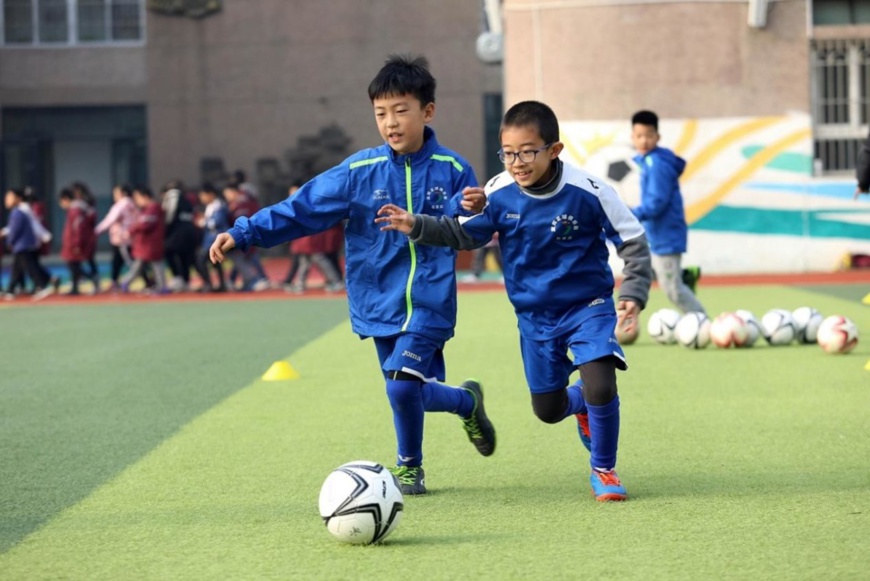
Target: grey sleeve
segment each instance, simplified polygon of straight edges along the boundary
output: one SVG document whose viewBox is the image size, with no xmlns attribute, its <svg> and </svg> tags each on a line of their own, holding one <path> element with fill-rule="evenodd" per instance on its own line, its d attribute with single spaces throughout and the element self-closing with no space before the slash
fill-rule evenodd
<svg viewBox="0 0 870 581">
<path fill-rule="evenodd" d="M 631 299 L 638 303 L 643 310 L 646 305 L 652 280 L 652 270 L 649 246 L 645 234 L 626 241 L 617 248 L 617 254 L 624 262 L 623 273 L 624 277 L 619 290 L 619 300 Z"/>
<path fill-rule="evenodd" d="M 421 214 L 414 214 L 415 224 L 409 236 L 410 240 L 415 243 L 434 246 L 446 246 L 458 250 L 470 250 L 484 245 L 487 241 L 477 242 L 464 230 L 457 219 L 444 216 L 438 217 Z"/>
</svg>

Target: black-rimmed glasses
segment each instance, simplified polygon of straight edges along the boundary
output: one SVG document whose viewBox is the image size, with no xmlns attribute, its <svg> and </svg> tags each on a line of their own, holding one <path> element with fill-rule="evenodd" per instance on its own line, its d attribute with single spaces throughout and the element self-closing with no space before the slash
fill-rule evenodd
<svg viewBox="0 0 870 581">
<path fill-rule="evenodd" d="M 502 149 L 498 150 L 497 155 L 502 162 L 507 165 L 513 165 L 518 157 L 522 163 L 531 163 L 535 160 L 538 153 L 546 150 L 553 145 L 553 143 L 549 143 L 538 149 L 526 150 L 518 152 L 506 152 Z"/>
</svg>

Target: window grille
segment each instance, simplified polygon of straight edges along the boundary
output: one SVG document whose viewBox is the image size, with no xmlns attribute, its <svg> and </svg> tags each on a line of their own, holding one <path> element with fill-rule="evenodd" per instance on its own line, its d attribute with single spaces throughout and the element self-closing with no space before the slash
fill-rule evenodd
<svg viewBox="0 0 870 581">
<path fill-rule="evenodd" d="M 811 107 L 815 141 L 814 146 L 817 163 L 825 173 L 854 171 L 856 155 L 862 141 L 868 138 L 868 121 L 870 117 L 870 39 L 854 39 L 850 40 L 820 40 L 811 42 Z"/>
</svg>

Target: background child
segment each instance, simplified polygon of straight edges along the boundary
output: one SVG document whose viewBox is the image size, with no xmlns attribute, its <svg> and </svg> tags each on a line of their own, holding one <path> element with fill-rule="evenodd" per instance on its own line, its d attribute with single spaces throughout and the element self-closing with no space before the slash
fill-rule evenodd
<svg viewBox="0 0 870 581">
<path fill-rule="evenodd" d="M 679 183 L 679 178 L 687 163 L 668 149 L 658 146 L 658 116 L 650 111 L 639 111 L 632 116 L 632 142 L 638 154 L 634 159 L 641 171 L 641 204 L 632 209 L 633 214 L 640 220 L 646 231 L 652 255 L 652 265 L 656 278 L 669 300 L 683 312 L 707 312 L 692 292 L 700 271 L 696 268 L 684 271 L 681 266 L 681 259 L 687 248 L 687 226 Z"/>
<path fill-rule="evenodd" d="M 460 190 L 477 184 L 471 167 L 459 155 L 437 143 L 434 131 L 427 126 L 435 114 L 435 83 L 425 59 L 391 56 L 370 84 L 368 92 L 383 145 L 361 151 L 306 183 L 292 196 L 247 218 L 239 218 L 229 232 L 219 235 L 210 252 L 213 262 L 223 261 L 226 252 L 236 247 L 243 251 L 252 245 L 268 247 L 328 229 L 346 218 L 347 287 L 353 331 L 363 338 L 373 338 L 392 410 L 398 445 L 396 475 L 405 494 L 425 494 L 422 443 L 425 411 L 451 412 L 460 416 L 469 439 L 484 457 L 495 452 L 495 432 L 484 411 L 482 390 L 477 382 L 467 381 L 457 388 L 439 383 L 445 376 L 443 345 L 454 334 L 456 306 L 455 253 L 438 248 L 415 246 L 398 234 L 380 236 L 374 221 L 378 207 L 389 200 L 411 210 L 439 216 L 482 206 L 483 196 L 476 194 L 464 201 Z"/>
<path fill-rule="evenodd" d="M 379 212 L 383 230 L 397 230 L 410 235 L 412 242 L 470 249 L 486 242 L 497 232 L 503 257 L 506 290 L 518 316 L 522 357 L 535 415 L 548 424 L 576 415 L 582 443 L 591 451 L 591 487 L 598 501 L 623 500 L 628 496 L 615 471 L 619 429 L 619 404 L 615 370 L 627 368 L 623 352 L 615 338 L 614 279 L 608 264 L 609 253 L 604 239 L 611 238 L 625 264 L 618 307 L 634 325 L 648 297 L 650 278 L 649 250 L 642 227 L 610 186 L 584 171 L 560 161 L 558 155 L 563 150 L 556 115 L 545 104 L 529 100 L 512 106 L 504 115 L 500 135 L 502 147 L 499 154 L 507 170 L 489 181 L 485 189 L 488 202 L 482 213 L 464 221 L 411 214 L 395 205 L 385 205 Z M 567 387 L 574 368 L 580 369 L 581 381 Z"/>
<path fill-rule="evenodd" d="M 108 231 L 110 243 L 112 247 L 111 273 L 112 289 L 116 290 L 120 289 L 120 275 L 123 267 L 129 267 L 132 263 L 132 257 L 130 251 L 130 229 L 135 222 L 138 212 L 132 198 L 132 186 L 125 184 L 118 184 L 113 189 L 113 204 L 107 214 L 94 230 L 95 235 Z"/>
<path fill-rule="evenodd" d="M 214 287 L 209 271 L 208 251 L 220 232 L 224 232 L 229 226 L 228 219 L 228 211 L 226 205 L 213 185 L 206 183 L 201 186 L 199 196 L 200 203 L 204 206 L 204 212 L 200 226 L 203 231 L 203 238 L 196 257 L 196 268 L 204 283 L 203 290 L 209 292 L 225 292 L 227 288 L 222 264 L 218 263 L 212 265 L 218 276 L 218 287 Z"/>
<path fill-rule="evenodd" d="M 94 229 L 96 222 L 96 198 L 86 184 L 82 182 L 74 182 L 70 187 L 74 194 L 77 200 L 85 203 L 87 211 L 85 217 L 89 225 L 89 229 L 83 233 L 84 239 L 84 244 L 89 254 L 82 261 L 88 265 L 88 273 L 85 275 L 93 282 L 93 292 L 98 293 L 100 289 L 100 277 L 98 267 L 95 259 L 97 247 L 97 239 Z"/>
<path fill-rule="evenodd" d="M 121 290 L 128 293 L 131 282 L 139 275 L 144 275 L 146 269 L 150 269 L 156 281 L 156 292 L 164 295 L 167 291 L 163 261 L 165 220 L 160 203 L 155 200 L 152 192 L 147 187 L 141 186 L 134 189 L 133 194 L 133 200 L 139 210 L 135 223 L 130 228 L 133 264 L 128 272 L 121 281 Z"/>
<path fill-rule="evenodd" d="M 66 262 L 70 273 L 71 289 L 67 294 L 73 296 L 79 295 L 79 283 L 82 276 L 82 263 L 88 260 L 93 254 L 91 246 L 95 239 L 93 235 L 94 230 L 92 209 L 82 200 L 77 198 L 71 189 L 65 188 L 59 193 L 59 205 L 66 213 L 62 239 L 61 256 Z"/>
<path fill-rule="evenodd" d="M 13 264 L 9 284 L 5 298 L 9 300 L 14 299 L 14 286 L 16 279 L 21 278 L 21 273 L 26 272 L 34 283 L 35 291 L 32 300 L 41 300 L 52 294 L 54 290 L 44 272 L 39 266 L 38 257 L 40 242 L 35 233 L 30 218 L 20 207 L 24 200 L 24 194 L 21 190 L 11 189 L 5 193 L 4 204 L 9 211 L 7 227 L 3 231 L 6 243 L 13 253 Z"/>
<path fill-rule="evenodd" d="M 301 293 L 306 290 L 307 279 L 312 263 L 318 268 L 325 279 L 325 290 L 332 292 L 340 290 L 343 286 L 339 273 L 331 261 L 326 256 L 327 245 L 332 235 L 333 227 L 326 231 L 293 240 L 290 244 L 291 260 L 290 268 L 285 278 L 285 288 L 288 292 Z M 288 196 L 292 196 L 302 185 L 293 185 L 288 192 Z"/>
</svg>

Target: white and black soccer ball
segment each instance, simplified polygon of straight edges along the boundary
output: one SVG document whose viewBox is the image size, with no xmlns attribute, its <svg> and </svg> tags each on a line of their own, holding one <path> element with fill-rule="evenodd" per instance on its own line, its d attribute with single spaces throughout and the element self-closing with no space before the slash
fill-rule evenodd
<svg viewBox="0 0 870 581">
<path fill-rule="evenodd" d="M 706 347 L 710 342 L 710 330 L 711 324 L 709 319 L 703 312 L 688 312 L 679 321 L 675 329 L 675 336 L 678 343 L 685 347 L 695 349 L 701 349 Z"/>
<path fill-rule="evenodd" d="M 805 344 L 817 343 L 817 335 L 819 327 L 824 319 L 823 315 L 818 311 L 810 307 L 800 307 L 792 312 L 793 319 L 795 324 L 795 331 L 797 342 Z"/>
<path fill-rule="evenodd" d="M 747 339 L 743 346 L 744 347 L 751 347 L 762 335 L 762 330 L 759 321 L 751 311 L 741 309 L 734 312 L 734 314 L 738 316 L 746 323 L 747 331 Z"/>
<path fill-rule="evenodd" d="M 833 354 L 843 354 L 848 353 L 854 349 L 858 342 L 858 329 L 854 322 L 846 317 L 839 315 L 833 315 L 824 319 L 819 327 L 817 339 L 818 343 L 825 352 Z"/>
<path fill-rule="evenodd" d="M 761 322 L 762 333 L 767 342 L 771 345 L 786 345 L 792 342 L 796 336 L 796 330 L 794 320 L 791 312 L 784 309 L 772 309 L 763 315 Z"/>
<path fill-rule="evenodd" d="M 711 322 L 710 331 L 711 342 L 718 347 L 723 348 L 739 347 L 743 346 L 747 343 L 749 335 L 749 331 L 747 323 L 735 313 L 726 312 L 720 314 Z"/>
<path fill-rule="evenodd" d="M 319 511 L 328 531 L 338 540 L 353 544 L 367 544 L 380 542 L 395 530 L 403 517 L 403 496 L 398 482 L 393 474 L 381 464 L 368 461 L 355 461 L 340 466 L 330 473 L 321 487 L 319 498 Z"/>
<path fill-rule="evenodd" d="M 667 308 L 663 308 L 651 314 L 647 324 L 647 333 L 657 342 L 663 344 L 672 344 L 676 342 L 676 338 L 674 333 L 681 316 L 679 312 L 673 309 Z"/>
</svg>

